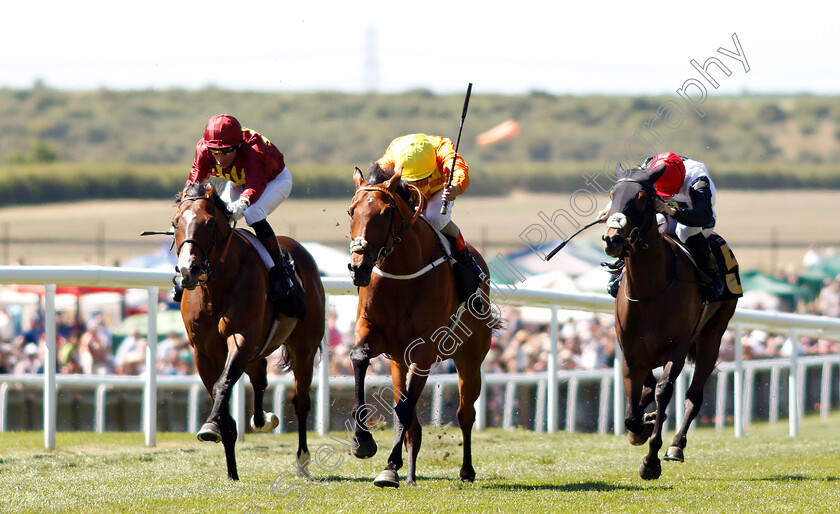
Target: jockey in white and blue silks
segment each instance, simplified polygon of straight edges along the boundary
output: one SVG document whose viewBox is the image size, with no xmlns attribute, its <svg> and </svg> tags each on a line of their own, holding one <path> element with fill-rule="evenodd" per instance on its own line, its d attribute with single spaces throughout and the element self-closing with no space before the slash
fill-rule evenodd
<svg viewBox="0 0 840 514">
<path fill-rule="evenodd" d="M 675 235 L 686 245 L 700 268 L 710 278 L 708 301 L 717 298 L 723 292 L 723 284 L 719 276 L 718 267 L 707 240 L 712 233 L 716 220 L 714 209 L 715 199 L 715 187 L 706 167 L 702 162 L 682 157 L 670 152 L 663 152 L 646 162 L 646 167 L 652 173 L 664 167 L 664 173 L 654 184 L 658 197 L 655 203 L 656 211 L 667 216 L 664 230 Z"/>
</svg>

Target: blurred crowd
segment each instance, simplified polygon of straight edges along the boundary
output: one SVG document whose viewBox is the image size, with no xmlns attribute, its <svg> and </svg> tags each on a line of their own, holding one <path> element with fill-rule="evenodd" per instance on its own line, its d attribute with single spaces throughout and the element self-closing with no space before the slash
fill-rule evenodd
<svg viewBox="0 0 840 514">
<path fill-rule="evenodd" d="M 102 313 L 94 313 L 86 320 L 76 320 L 66 312 L 58 312 L 56 322 L 56 372 L 64 373 L 138 375 L 145 371 L 147 340 L 138 330 L 131 331 L 121 338 L 116 338 Z M 26 374 L 44 372 L 46 334 L 41 314 L 37 313 L 27 320 L 22 320 L 11 306 L 0 306 L 0 373 Z M 194 360 L 189 343 L 182 335 L 173 332 L 159 335 L 157 349 L 157 370 L 158 374 L 187 375 L 195 373 Z"/>
<path fill-rule="evenodd" d="M 588 370 L 612 367 L 616 344 L 613 315 L 595 314 L 560 317 L 556 341 L 552 342 L 548 323 L 522 319 L 520 308 L 501 306 L 506 326 L 495 333 L 486 360 L 486 372 L 525 373 L 545 371 L 551 344 L 557 344 L 558 368 Z M 147 340 L 137 329 L 115 338 L 112 324 L 100 313 L 95 312 L 83 320 L 60 311 L 57 315 L 56 370 L 61 373 L 138 375 L 145 371 Z M 14 305 L 0 305 L 0 373 L 26 374 L 44 372 L 45 339 L 43 321 L 37 312 L 26 320 Z M 840 344 L 831 340 L 800 337 L 794 346 L 788 334 L 775 334 L 753 329 L 741 335 L 745 359 L 788 357 L 795 348 L 799 355 L 840 353 Z M 190 375 L 196 372 L 192 349 L 183 335 L 173 332 L 160 335 L 157 347 L 157 373 L 173 375 Z M 840 317 L 840 275 L 824 280 L 812 298 L 802 298 L 768 307 L 783 311 Z M 330 308 L 329 317 L 330 375 L 352 375 L 353 371 L 349 353 L 353 343 L 352 324 L 338 324 L 336 309 Z M 723 337 L 718 360 L 727 361 L 734 359 L 734 333 L 730 330 Z M 812 248 L 804 255 L 803 266 L 810 268 L 826 260 L 832 254 Z M 390 374 L 390 360 L 385 355 L 372 359 L 370 369 L 373 374 Z M 283 373 L 284 352 L 282 348 L 269 357 L 269 374 Z M 801 279 L 789 266 L 775 272 L 778 280 L 795 284 Z M 447 359 L 432 371 L 439 373 L 455 372 L 453 362 Z"/>
</svg>

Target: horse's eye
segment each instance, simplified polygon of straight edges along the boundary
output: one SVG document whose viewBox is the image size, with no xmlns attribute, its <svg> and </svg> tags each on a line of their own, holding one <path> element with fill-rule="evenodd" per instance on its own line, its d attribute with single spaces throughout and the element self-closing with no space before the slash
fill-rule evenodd
<svg viewBox="0 0 840 514">
<path fill-rule="evenodd" d="M 352 213 L 350 209 L 348 209 L 347 212 L 348 216 L 352 217 Z"/>
</svg>

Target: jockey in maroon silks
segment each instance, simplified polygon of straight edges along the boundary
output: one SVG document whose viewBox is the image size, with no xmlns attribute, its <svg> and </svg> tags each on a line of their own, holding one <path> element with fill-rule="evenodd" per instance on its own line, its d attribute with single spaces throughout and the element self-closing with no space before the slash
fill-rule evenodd
<svg viewBox="0 0 840 514">
<path fill-rule="evenodd" d="M 289 197 L 292 186 L 292 176 L 285 164 L 284 156 L 272 142 L 257 132 L 241 126 L 235 116 L 220 114 L 210 118 L 205 128 L 203 138 L 197 142 L 194 162 L 186 185 L 204 181 L 211 176 L 222 177 L 227 180 L 225 187 L 220 196 L 227 205 L 234 221 L 244 218 L 271 256 L 274 265 L 269 271 L 271 299 L 277 303 L 280 311 L 289 316 L 298 317 L 302 308 L 295 299 L 302 295 L 290 293 L 298 286 L 293 261 L 285 248 L 279 245 L 275 233 L 267 221 L 267 216 Z M 180 301 L 180 290 L 173 290 L 173 299 Z"/>
</svg>

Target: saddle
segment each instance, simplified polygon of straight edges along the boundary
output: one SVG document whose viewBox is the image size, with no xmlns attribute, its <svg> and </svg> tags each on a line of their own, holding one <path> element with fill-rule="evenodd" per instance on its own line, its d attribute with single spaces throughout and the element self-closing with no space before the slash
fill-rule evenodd
<svg viewBox="0 0 840 514">
<path fill-rule="evenodd" d="M 468 301 L 473 295 L 480 285 L 480 281 L 473 271 L 455 258 L 452 250 L 455 246 L 455 238 L 444 234 L 431 225 L 423 214 L 419 217 L 437 234 L 439 246 L 444 253 L 453 270 L 456 284 L 456 289 L 460 303 Z M 483 312 L 482 306 L 474 306 L 478 308 L 475 312 Z"/>
<path fill-rule="evenodd" d="M 293 265 L 295 285 L 296 286 L 282 302 L 303 306 L 298 309 L 303 312 L 299 315 L 294 317 L 302 317 L 305 312 L 305 294 L 303 286 L 303 281 L 296 266 Z M 243 228 L 236 228 L 237 233 L 245 238 L 257 251 L 268 272 L 274 267 L 274 262 L 262 243 L 253 233 Z M 275 316 L 281 312 L 290 310 L 283 305 L 275 305 Z"/>
</svg>

